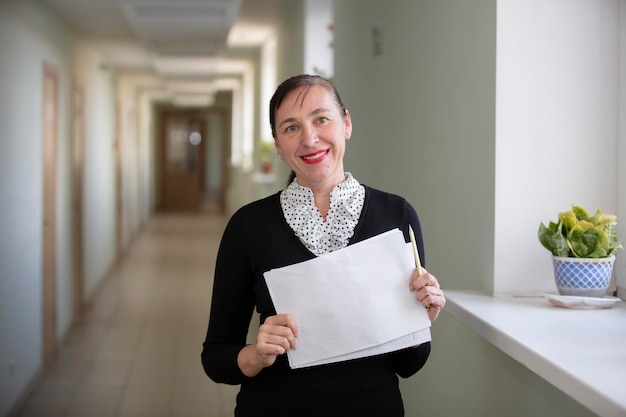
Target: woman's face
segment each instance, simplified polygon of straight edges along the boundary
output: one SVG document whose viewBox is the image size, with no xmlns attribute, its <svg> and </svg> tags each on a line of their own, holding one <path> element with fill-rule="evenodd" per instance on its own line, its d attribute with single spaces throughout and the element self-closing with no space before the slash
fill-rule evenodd
<svg viewBox="0 0 626 417">
<path fill-rule="evenodd" d="M 332 93 L 322 86 L 315 85 L 307 89 L 303 87 L 295 90 L 286 95 L 280 106 L 275 113 L 276 132 L 275 143 L 278 154 L 282 156 L 291 169 L 295 172 L 299 184 L 313 190 L 324 188 L 331 188 L 345 180 L 343 165 L 346 141 L 350 138 L 352 127 L 350 115 L 346 110 L 345 118 L 333 97 Z"/>
</svg>

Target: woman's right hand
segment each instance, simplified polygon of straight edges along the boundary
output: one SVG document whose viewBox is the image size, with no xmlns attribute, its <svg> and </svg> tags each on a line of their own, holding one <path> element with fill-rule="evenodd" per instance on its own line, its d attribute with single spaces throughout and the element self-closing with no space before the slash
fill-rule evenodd
<svg viewBox="0 0 626 417">
<path fill-rule="evenodd" d="M 273 316 L 269 316 L 260 327 L 255 344 L 246 346 L 240 353 L 238 359 L 238 363 L 243 373 L 248 376 L 253 376 L 257 374 L 264 368 L 273 365 L 277 357 L 291 350 L 296 348 L 296 338 L 298 334 L 298 328 L 292 316 L 288 314 L 280 314 Z"/>
<path fill-rule="evenodd" d="M 270 366 L 275 362 L 276 357 L 296 348 L 296 339 L 298 332 L 297 326 L 292 316 L 288 314 L 280 314 L 273 316 L 269 316 L 261 326 L 260 326 L 255 347 L 259 363 L 264 367 Z"/>
</svg>

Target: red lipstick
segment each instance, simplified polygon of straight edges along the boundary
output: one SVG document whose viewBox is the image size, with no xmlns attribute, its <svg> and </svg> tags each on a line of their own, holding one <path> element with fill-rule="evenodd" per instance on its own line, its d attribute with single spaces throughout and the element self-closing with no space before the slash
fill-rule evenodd
<svg viewBox="0 0 626 417">
<path fill-rule="evenodd" d="M 316 164 L 321 162 L 325 159 L 329 152 L 329 150 L 320 150 L 300 157 L 305 163 L 310 164 Z"/>
</svg>

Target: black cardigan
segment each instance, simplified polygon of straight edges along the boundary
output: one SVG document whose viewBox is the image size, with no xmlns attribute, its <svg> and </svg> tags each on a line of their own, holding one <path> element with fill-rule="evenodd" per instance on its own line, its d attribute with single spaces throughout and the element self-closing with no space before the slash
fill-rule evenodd
<svg viewBox="0 0 626 417">
<path fill-rule="evenodd" d="M 339 363 L 295 370 L 290 370 L 285 354 L 278 358 L 274 365 L 263 370 L 255 377 L 246 377 L 237 366 L 237 355 L 246 343 L 247 333 L 255 304 L 262 323 L 268 316 L 276 314 L 262 274 L 268 270 L 301 262 L 316 257 L 300 241 L 285 220 L 280 204 L 279 193 L 270 196 L 242 207 L 231 218 L 224 232 L 217 257 L 209 325 L 201 356 L 205 373 L 216 382 L 242 385 L 237 399 L 236 416 L 334 416 L 347 415 L 392 417 L 404 415 L 397 375 L 407 378 L 417 372 L 427 360 L 430 350 L 430 343 L 393 353 Z M 403 198 L 365 186 L 365 201 L 361 216 L 349 244 L 358 242 L 395 228 L 401 229 L 407 242 L 409 223 L 414 230 L 423 263 L 424 259 L 422 236 L 418 217 L 412 206 Z"/>
</svg>

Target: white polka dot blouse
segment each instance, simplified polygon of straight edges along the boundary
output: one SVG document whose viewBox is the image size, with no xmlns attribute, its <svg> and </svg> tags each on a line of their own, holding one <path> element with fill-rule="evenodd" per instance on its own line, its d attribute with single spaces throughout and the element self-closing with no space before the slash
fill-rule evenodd
<svg viewBox="0 0 626 417">
<path fill-rule="evenodd" d="M 365 192 L 364 188 L 350 173 L 346 173 L 346 180 L 335 187 L 330 193 L 330 208 L 325 221 L 315 205 L 313 193 L 311 189 L 299 185 L 296 178 L 286 189 L 281 192 L 280 200 L 285 219 L 296 235 L 310 251 L 319 256 L 347 246 L 357 224 L 364 204 Z"/>
</svg>

